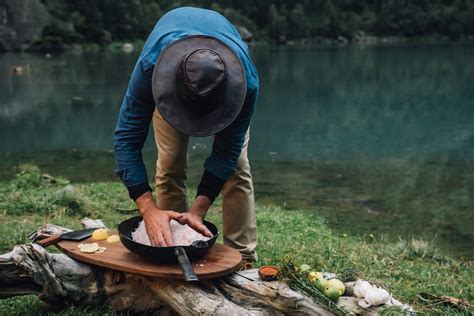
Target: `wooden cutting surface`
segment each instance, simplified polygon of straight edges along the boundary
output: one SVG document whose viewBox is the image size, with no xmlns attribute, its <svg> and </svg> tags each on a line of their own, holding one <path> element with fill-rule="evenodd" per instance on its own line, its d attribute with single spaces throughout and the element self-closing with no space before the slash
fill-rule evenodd
<svg viewBox="0 0 474 316">
<path fill-rule="evenodd" d="M 60 241 L 56 246 L 63 252 L 74 259 L 95 265 L 135 274 L 146 275 L 148 276 L 184 279 L 182 271 L 178 263 L 154 263 L 146 260 L 131 252 L 123 246 L 121 242 L 110 243 L 106 241 L 96 241 L 89 238 L 79 242 L 77 241 Z M 220 277 L 232 273 L 237 269 L 242 258 L 239 252 L 234 249 L 224 245 L 216 243 L 203 258 L 191 261 L 191 264 L 196 275 L 201 279 L 207 279 Z M 100 245 L 108 249 L 102 253 L 82 253 L 78 247 L 78 243 L 92 243 L 96 242 Z"/>
</svg>

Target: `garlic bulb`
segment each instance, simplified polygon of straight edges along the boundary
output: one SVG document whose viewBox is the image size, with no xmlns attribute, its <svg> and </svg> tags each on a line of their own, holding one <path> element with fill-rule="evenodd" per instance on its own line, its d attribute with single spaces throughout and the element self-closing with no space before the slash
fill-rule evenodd
<svg viewBox="0 0 474 316">
<path fill-rule="evenodd" d="M 355 296 L 359 298 L 364 298 L 366 294 L 367 291 L 372 289 L 372 285 L 368 282 L 363 280 L 357 280 L 355 284 L 354 291 Z"/>
<path fill-rule="evenodd" d="M 365 301 L 371 305 L 376 306 L 385 304 L 389 302 L 390 300 L 390 295 L 386 290 L 379 288 L 374 288 L 373 286 L 373 288 L 367 291 L 365 297 Z"/>
</svg>

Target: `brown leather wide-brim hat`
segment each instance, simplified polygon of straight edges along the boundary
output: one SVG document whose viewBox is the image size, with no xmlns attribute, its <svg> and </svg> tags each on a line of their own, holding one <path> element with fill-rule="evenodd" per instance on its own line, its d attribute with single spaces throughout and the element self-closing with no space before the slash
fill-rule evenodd
<svg viewBox="0 0 474 316">
<path fill-rule="evenodd" d="M 215 134 L 222 130 L 232 123 L 241 111 L 245 100 L 247 83 L 244 69 L 241 62 L 232 49 L 218 39 L 208 36 L 191 36 L 179 40 L 169 45 L 160 55 L 155 66 L 152 79 L 152 87 L 155 104 L 161 115 L 171 126 L 184 133 L 191 136 L 206 136 Z"/>
</svg>

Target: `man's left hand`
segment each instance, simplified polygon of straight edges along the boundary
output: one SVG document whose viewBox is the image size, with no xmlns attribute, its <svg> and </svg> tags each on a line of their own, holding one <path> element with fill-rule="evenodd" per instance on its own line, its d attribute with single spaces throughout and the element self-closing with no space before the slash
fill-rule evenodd
<svg viewBox="0 0 474 316">
<path fill-rule="evenodd" d="M 183 224 L 187 224 L 187 225 L 203 235 L 208 237 L 212 237 L 213 235 L 209 230 L 203 223 L 203 219 L 201 216 L 188 212 L 186 213 L 182 213 L 179 219 L 177 220 Z"/>
<path fill-rule="evenodd" d="M 212 237 L 213 235 L 203 223 L 203 220 L 206 215 L 208 210 L 210 207 L 211 203 L 208 197 L 201 195 L 197 196 L 190 210 L 185 213 L 181 213 L 181 216 L 179 220 L 182 224 L 186 224 L 190 227 L 204 235 L 208 237 Z"/>
</svg>

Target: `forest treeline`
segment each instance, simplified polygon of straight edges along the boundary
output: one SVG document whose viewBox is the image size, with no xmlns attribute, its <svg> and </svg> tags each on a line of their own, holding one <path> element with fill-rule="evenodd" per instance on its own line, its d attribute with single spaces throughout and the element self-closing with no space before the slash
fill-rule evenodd
<svg viewBox="0 0 474 316">
<path fill-rule="evenodd" d="M 317 37 L 332 38 L 344 37 L 350 40 L 361 34 L 383 37 L 390 36 L 415 37 L 441 36 L 456 39 L 474 35 L 474 0 L 291 0 L 222 0 L 218 1 L 200 0 L 189 1 L 185 0 L 42 0 L 50 12 L 58 21 L 45 29 L 42 36 L 45 41 L 58 41 L 64 43 L 96 43 L 105 45 L 113 41 L 132 41 L 145 39 L 158 19 L 169 10 L 182 6 L 193 6 L 213 9 L 223 14 L 235 24 L 244 26 L 254 35 L 254 39 L 261 41 L 271 40 L 279 42 Z"/>
</svg>

